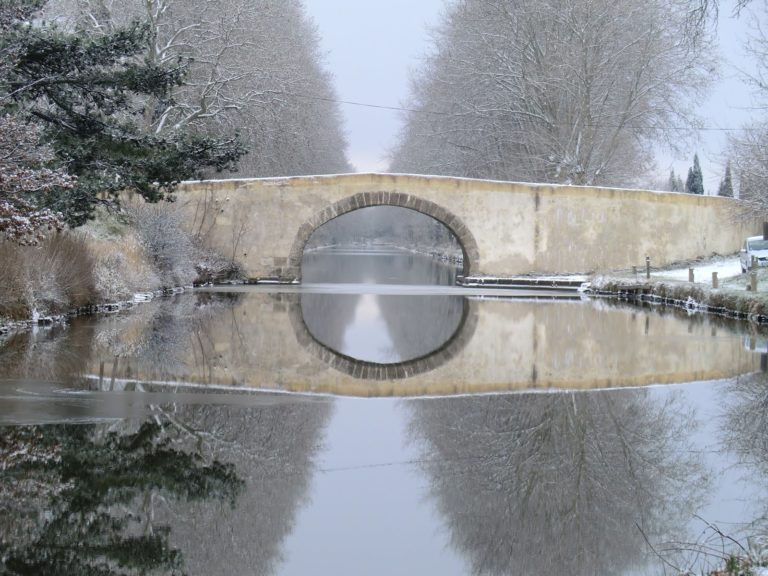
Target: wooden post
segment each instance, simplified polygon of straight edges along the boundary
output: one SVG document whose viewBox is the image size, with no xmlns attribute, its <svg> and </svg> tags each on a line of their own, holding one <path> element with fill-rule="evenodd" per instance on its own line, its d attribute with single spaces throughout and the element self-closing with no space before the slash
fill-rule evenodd
<svg viewBox="0 0 768 576">
<path fill-rule="evenodd" d="M 114 390 L 115 383 L 118 365 L 119 356 L 115 355 L 113 363 L 110 383 L 109 388 L 110 391 Z"/>
<path fill-rule="evenodd" d="M 757 277 L 757 272 L 753 270 L 750 274 L 750 288 L 753 293 L 757 291 L 757 284 L 758 286 Z"/>
<path fill-rule="evenodd" d="M 751 258 L 750 266 L 750 270 L 753 270 L 757 268 L 757 257 L 753 255 Z"/>
<path fill-rule="evenodd" d="M 763 222 L 763 238 L 764 240 L 768 240 L 768 222 Z"/>
<path fill-rule="evenodd" d="M 719 287 L 718 272 L 714 271 L 713 273 L 712 271 L 712 288 L 714 289 L 718 289 Z"/>
<path fill-rule="evenodd" d="M 694 270 L 693 268 L 689 268 L 688 271 L 688 281 L 692 283 L 694 282 Z"/>
<path fill-rule="evenodd" d="M 646 278 L 650 280 L 651 270 L 650 257 L 648 256 L 646 256 Z"/>
</svg>

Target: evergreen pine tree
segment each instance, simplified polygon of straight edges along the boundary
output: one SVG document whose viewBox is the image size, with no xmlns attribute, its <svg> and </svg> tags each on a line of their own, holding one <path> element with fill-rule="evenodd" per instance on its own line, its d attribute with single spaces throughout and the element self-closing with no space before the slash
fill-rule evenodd
<svg viewBox="0 0 768 576">
<path fill-rule="evenodd" d="M 695 154 L 693 166 L 689 169 L 685 187 L 685 192 L 693 194 L 704 195 L 703 177 L 697 153 Z"/>
<path fill-rule="evenodd" d="M 674 192 L 684 192 L 684 188 L 681 177 L 675 173 L 674 169 L 670 170 L 670 174 L 667 187 L 669 191 Z"/>
<path fill-rule="evenodd" d="M 116 194 L 125 190 L 135 191 L 150 201 L 161 199 L 171 192 L 179 181 L 199 177 L 205 168 L 230 169 L 245 152 L 236 137 L 217 138 L 179 130 L 167 135 L 144 133 L 140 127 L 146 101 L 169 102 L 172 88 L 181 83 L 186 71 L 184 61 L 166 67 L 141 58 L 152 34 L 147 25 L 138 22 L 94 38 L 65 33 L 53 28 L 29 25 L 33 10 L 40 2 L 33 0 L 14 0 L 13 10 L 0 9 L 0 113 L 17 113 L 42 127 L 44 140 L 50 143 L 61 166 L 78 180 L 72 188 L 48 198 L 44 206 L 62 214 L 71 226 L 81 225 L 91 214 L 101 192 Z"/>
<path fill-rule="evenodd" d="M 730 160 L 726 163 L 726 168 L 724 177 L 720 183 L 718 191 L 718 196 L 730 197 L 734 197 L 733 187 L 732 182 L 732 176 L 731 165 Z"/>
</svg>

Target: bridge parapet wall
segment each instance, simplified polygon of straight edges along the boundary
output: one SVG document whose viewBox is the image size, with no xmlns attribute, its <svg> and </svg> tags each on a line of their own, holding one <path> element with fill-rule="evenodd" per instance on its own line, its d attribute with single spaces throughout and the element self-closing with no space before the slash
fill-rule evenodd
<svg viewBox="0 0 768 576">
<path fill-rule="evenodd" d="M 425 176 L 377 174 L 352 174 L 327 176 L 188 182 L 181 185 L 177 198 L 187 211 L 189 226 L 206 237 L 213 247 L 242 264 L 249 278 L 277 278 L 284 281 L 300 279 L 300 263 L 304 245 L 315 229 L 337 216 L 368 206 L 393 205 L 420 211 L 443 222 L 459 238 L 465 253 L 465 274 L 501 276 L 534 273 L 583 273 L 642 265 L 648 255 L 656 266 L 715 253 L 728 254 L 737 251 L 744 237 L 759 232 L 758 223 L 736 222 L 731 213 L 736 201 L 726 198 L 635 190 L 527 184 Z"/>
</svg>

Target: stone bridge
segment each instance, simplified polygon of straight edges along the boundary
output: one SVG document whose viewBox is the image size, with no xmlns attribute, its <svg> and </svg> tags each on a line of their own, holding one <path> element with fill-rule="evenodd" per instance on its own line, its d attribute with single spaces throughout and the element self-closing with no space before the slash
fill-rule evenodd
<svg viewBox="0 0 768 576">
<path fill-rule="evenodd" d="M 755 225 L 735 224 L 730 209 L 735 201 L 726 198 L 635 190 L 515 183 L 440 177 L 386 174 L 353 174 L 345 175 L 190 182 L 181 185 L 177 197 L 187 211 L 189 226 L 207 238 L 212 247 L 242 264 L 250 279 L 270 279 L 291 282 L 301 279 L 301 262 L 305 244 L 316 229 L 340 215 L 369 206 L 399 206 L 431 216 L 449 228 L 460 242 L 464 255 L 464 273 L 468 276 L 508 276 L 532 273 L 585 273 L 643 265 L 648 255 L 654 266 L 711 254 L 728 254 L 737 251 L 744 236 L 757 233 Z"/>
</svg>

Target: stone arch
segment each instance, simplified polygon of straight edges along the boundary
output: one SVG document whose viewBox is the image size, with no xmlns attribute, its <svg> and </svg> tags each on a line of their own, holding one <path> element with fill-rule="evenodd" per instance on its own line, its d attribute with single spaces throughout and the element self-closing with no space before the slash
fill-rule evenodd
<svg viewBox="0 0 768 576">
<path fill-rule="evenodd" d="M 395 206 L 413 210 L 434 218 L 448 228 L 458 240 L 463 254 L 463 275 L 468 276 L 472 270 L 476 270 L 479 263 L 479 250 L 475 238 L 461 219 L 444 208 L 428 200 L 409 194 L 395 192 L 382 191 L 378 192 L 362 192 L 339 201 L 329 206 L 302 224 L 299 229 L 290 251 L 288 262 L 288 276 L 300 280 L 301 276 L 301 263 L 305 246 L 314 231 L 324 224 L 342 215 L 365 207 L 384 206 Z"/>
<path fill-rule="evenodd" d="M 424 356 L 399 363 L 383 364 L 360 360 L 345 355 L 332 349 L 315 339 L 304 321 L 299 294 L 291 294 L 288 313 L 297 341 L 304 349 L 325 364 L 342 373 L 360 380 L 383 381 L 401 380 L 427 373 L 440 367 L 461 353 L 474 336 L 478 322 L 478 314 L 477 303 L 464 298 L 462 319 L 453 335 L 438 349 Z"/>
</svg>

